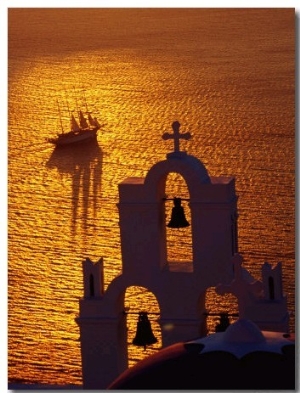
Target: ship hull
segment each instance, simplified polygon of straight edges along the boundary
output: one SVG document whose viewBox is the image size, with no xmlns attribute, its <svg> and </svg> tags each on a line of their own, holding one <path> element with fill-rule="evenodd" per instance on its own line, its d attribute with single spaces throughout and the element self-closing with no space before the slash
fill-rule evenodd
<svg viewBox="0 0 300 393">
<path fill-rule="evenodd" d="M 62 134 L 57 138 L 49 139 L 49 142 L 57 146 L 63 146 L 80 143 L 94 139 L 98 136 L 97 135 L 98 128 L 94 128 L 96 129 L 88 130 L 84 130 L 77 132 L 71 132 L 66 134 Z"/>
</svg>

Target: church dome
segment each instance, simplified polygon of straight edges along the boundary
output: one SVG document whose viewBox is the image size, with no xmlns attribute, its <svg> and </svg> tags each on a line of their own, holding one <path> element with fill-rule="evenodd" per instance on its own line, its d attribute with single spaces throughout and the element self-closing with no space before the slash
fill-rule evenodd
<svg viewBox="0 0 300 393">
<path fill-rule="evenodd" d="M 261 331 L 250 321 L 240 320 L 229 326 L 225 332 L 215 334 L 190 342 L 174 344 L 161 350 L 157 353 L 141 361 L 118 377 L 107 389 L 212 389 L 216 390 L 231 389 L 237 389 L 241 390 L 250 389 L 258 390 L 262 389 L 277 390 L 295 389 L 295 346 L 294 335 L 286 335 L 282 333 Z"/>
</svg>

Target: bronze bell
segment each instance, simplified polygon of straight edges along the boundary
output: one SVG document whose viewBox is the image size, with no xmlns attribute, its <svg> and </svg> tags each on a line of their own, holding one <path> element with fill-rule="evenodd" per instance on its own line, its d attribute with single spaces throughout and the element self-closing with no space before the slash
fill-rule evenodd
<svg viewBox="0 0 300 393">
<path fill-rule="evenodd" d="M 181 198 L 176 198 L 176 196 L 173 200 L 174 204 L 174 208 L 173 206 L 172 211 L 170 222 L 167 225 L 168 227 L 173 228 L 181 228 L 186 227 L 190 225 L 188 221 L 186 220 L 183 207 L 181 205 Z"/>
<path fill-rule="evenodd" d="M 150 322 L 148 318 L 147 312 L 139 312 L 139 316 L 138 318 L 136 335 L 132 342 L 134 345 L 139 346 L 143 346 L 145 350 L 148 344 L 149 345 L 153 344 L 157 342 L 157 340 L 153 334 Z"/>
<path fill-rule="evenodd" d="M 230 324 L 229 317 L 228 318 L 228 313 L 224 312 L 225 313 L 220 313 L 220 317 L 219 324 L 218 323 L 215 327 L 215 331 L 218 332 L 224 332 Z"/>
</svg>

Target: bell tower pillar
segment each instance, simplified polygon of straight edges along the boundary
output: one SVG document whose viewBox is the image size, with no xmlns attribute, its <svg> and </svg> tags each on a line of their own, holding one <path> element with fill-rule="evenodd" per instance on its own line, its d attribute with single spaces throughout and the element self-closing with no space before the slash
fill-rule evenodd
<svg viewBox="0 0 300 393">
<path fill-rule="evenodd" d="M 123 312 L 124 308 L 123 303 L 120 298 L 123 294 L 116 299 L 111 300 L 109 294 L 104 292 L 104 279 L 103 258 L 94 264 L 88 257 L 82 264 L 83 271 L 84 297 L 79 301 L 80 310 L 79 315 L 76 319 L 77 324 L 79 325 L 80 333 L 82 368 L 83 384 L 85 389 L 103 389 L 109 385 L 119 374 L 127 368 L 127 351 L 126 316 Z"/>
</svg>

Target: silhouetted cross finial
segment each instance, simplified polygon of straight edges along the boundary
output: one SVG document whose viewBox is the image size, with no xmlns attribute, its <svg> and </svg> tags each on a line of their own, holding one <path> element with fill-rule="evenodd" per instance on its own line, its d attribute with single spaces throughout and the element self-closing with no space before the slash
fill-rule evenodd
<svg viewBox="0 0 300 393">
<path fill-rule="evenodd" d="M 178 121 L 176 121 L 172 123 L 172 126 L 174 133 L 172 134 L 167 133 L 167 132 L 162 135 L 162 138 L 165 140 L 170 139 L 174 139 L 174 152 L 178 152 L 180 151 L 179 144 L 179 140 L 181 139 L 185 139 L 187 140 L 191 138 L 191 134 L 189 132 L 183 133 L 181 133 L 179 132 L 180 124 Z"/>
</svg>

